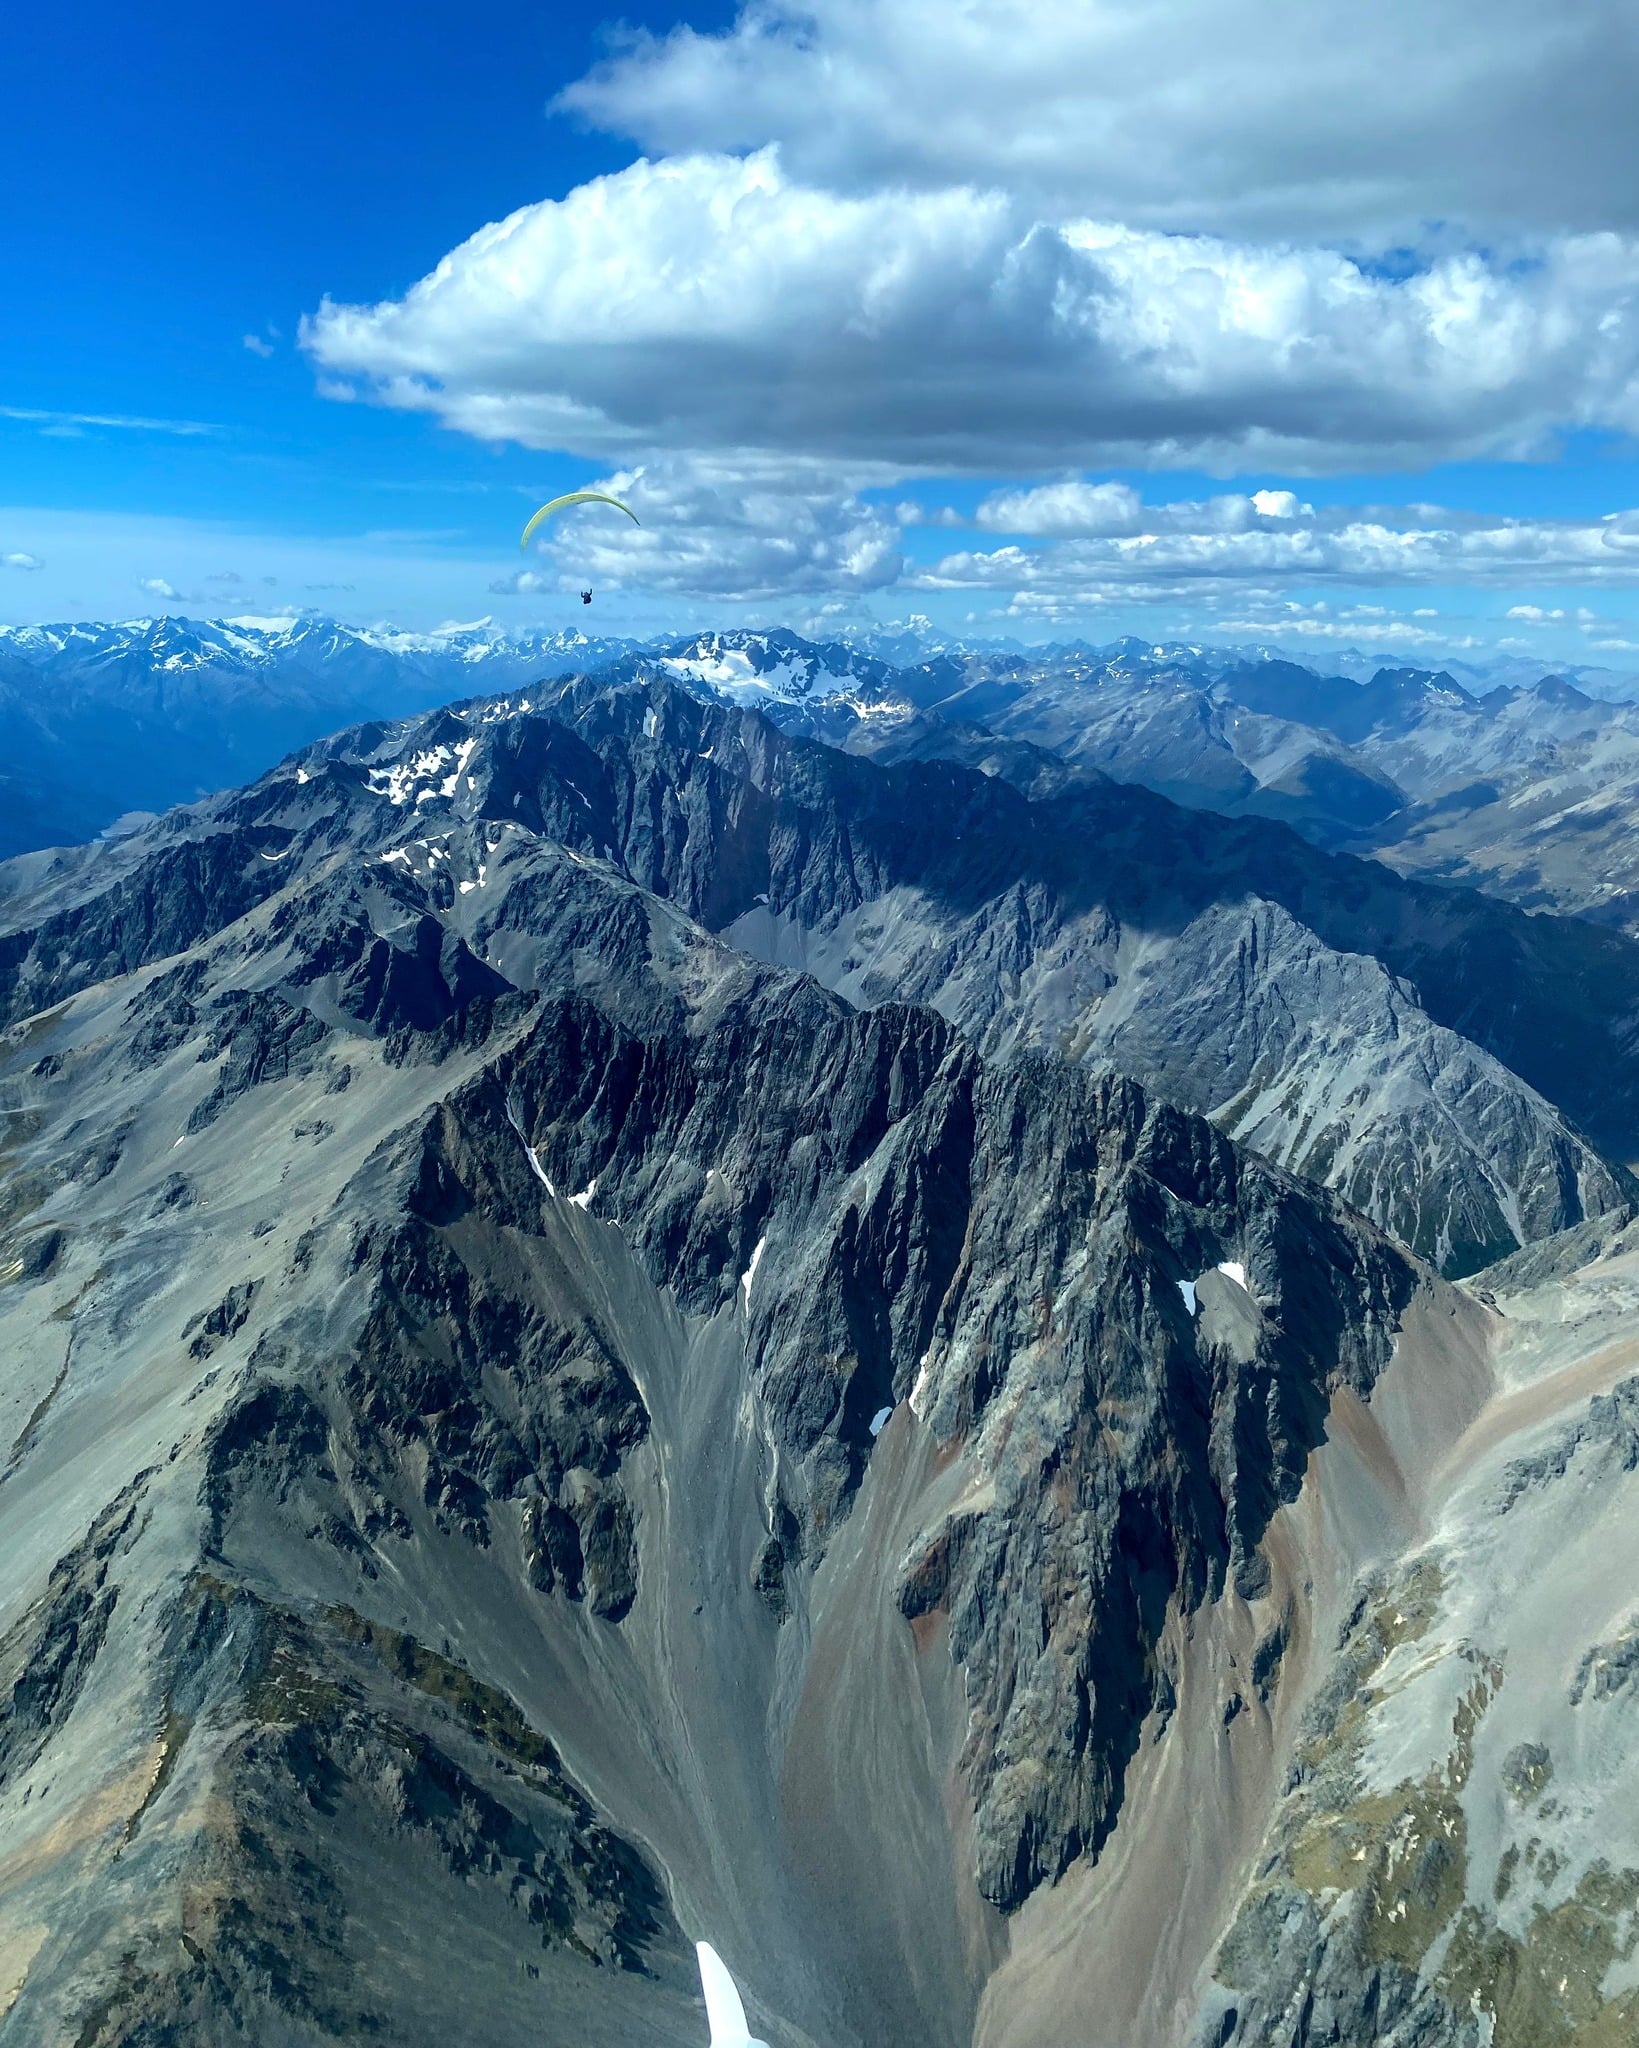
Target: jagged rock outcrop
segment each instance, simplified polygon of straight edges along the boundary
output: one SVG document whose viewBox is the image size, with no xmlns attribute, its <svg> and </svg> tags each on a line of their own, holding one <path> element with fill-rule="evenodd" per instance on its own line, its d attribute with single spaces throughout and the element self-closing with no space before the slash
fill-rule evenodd
<svg viewBox="0 0 1639 2048">
<path fill-rule="evenodd" d="M 856 1004 L 911 998 L 938 1008 L 989 1053 L 1027 1043 L 1129 1071 L 1295 1170 L 1327 1183 L 1444 1271 L 1460 1274 L 1635 1198 L 1635 1186 L 1593 1146 L 1625 1158 L 1639 1136 L 1632 1016 L 1639 1005 L 1639 951 L 1614 934 L 1397 882 L 1381 869 L 1320 854 L 1274 826 L 1182 811 L 1138 788 L 1032 779 L 1034 803 L 998 774 L 932 761 L 884 768 L 777 734 L 759 715 L 705 705 L 666 681 L 623 691 L 589 680 L 534 699 L 442 712 L 408 728 L 367 727 L 308 752 L 296 772 L 162 825 L 96 860 L 66 859 L 37 926 L 17 914 L 6 947 L 11 1005 L 32 1008 L 169 950 L 184 918 L 206 934 L 277 888 L 282 863 L 330 864 L 325 910 L 290 930 L 276 909 L 265 937 L 292 950 L 283 970 L 326 1017 L 419 1030 L 539 977 L 538 863 L 515 857 L 539 838 L 599 860 L 771 961 L 812 971 Z"/>
<path fill-rule="evenodd" d="M 951 2048 L 1060 2038 L 1055 1971 L 1095 1983 L 1124 2048 L 1275 2041 L 1311 1984 L 1326 2015 L 1413 2013 L 1433 2048 L 1469 2048 L 1426 1944 L 1374 1978 L 1378 1919 L 1411 1942 L 1387 1895 L 1330 1918 L 1304 1842 L 1341 1814 L 1390 1868 L 1365 1722 L 1400 1695 L 1379 1673 L 1412 1629 L 1351 1592 L 1362 1569 L 1397 1599 L 1447 1468 L 1479 1472 L 1487 1446 L 1491 1318 L 1342 1203 L 1134 1080 L 901 999 L 857 1003 L 727 943 L 745 905 L 812 919 L 904 890 L 907 854 L 990 905 L 1022 797 L 941 767 L 942 816 L 893 778 L 664 692 L 568 700 L 575 724 L 494 707 L 326 744 L 260 785 L 108 851 L 66 864 L 16 920 L 16 1018 L 0 1045 L 5 1180 L 0 1548 L 10 1561 L 0 1639 L 0 1945 L 11 2027 L 106 2048 L 246 2035 L 302 2046 L 341 2034 L 605 2044 L 699 2038 L 689 1939 L 721 1941 L 776 2048 L 917 2040 Z M 1484 1543 L 1520 1544 L 1496 1585 L 1529 1583 L 1551 1505 L 1627 1479 L 1620 1400 L 1564 1448 L 1524 1446 L 1440 1584 L 1493 1592 Z M 1449 1604 L 1437 1623 L 1476 1692 L 1461 1784 L 1443 1764 L 1441 1829 L 1470 1784 L 1526 1786 L 1567 1747 L 1489 1676 L 1504 1649 Z M 1577 1607 L 1567 1713 L 1625 1711 L 1628 1625 L 1592 1592 Z M 197 894 L 195 929 L 126 913 L 195 830 L 232 886 Z M 1166 1905 L 1123 1923 L 1100 1888 L 1133 1863 L 1135 1831 L 1179 1846 Z M 1443 1862 L 1417 1893 L 1431 1944 L 1455 1882 Z M 1022 963 L 1051 908 L 1012 901 Z M 1038 1940 L 1057 1958 L 1009 2014 Z M 1143 1969 L 1167 1989 L 1145 1998 L 1107 1973 Z"/>
<path fill-rule="evenodd" d="M 1335 1388 L 1370 1391 L 1418 1278 L 1371 1226 L 1130 1083 L 1036 1056 L 992 1063 L 929 1009 L 852 1008 L 811 982 L 747 962 L 632 875 L 668 880 L 715 844 L 759 846 L 755 786 L 726 782 L 712 839 L 685 830 L 662 797 L 617 826 L 597 756 L 562 725 L 522 728 L 500 752 L 472 825 L 474 860 L 426 834 L 363 850 L 358 818 L 395 812 L 393 772 L 343 761 L 286 791 L 279 888 L 266 903 L 199 902 L 197 942 L 181 961 L 96 978 L 14 1033 L 10 1075 L 29 1159 L 52 1160 L 64 1118 L 109 1159 L 97 1179 L 41 1178 L 27 1224 L 65 1232 L 51 1280 L 7 1304 L 38 1334 L 75 1303 L 69 1354 L 19 1443 L 18 1478 L 46 1468 L 88 1377 L 109 1375 L 174 1412 L 170 1450 L 108 1493 L 147 1489 L 119 1579 L 72 1544 L 19 1643 L 52 1698 L 19 1695 L 7 1720 L 29 1806 L 76 1730 L 131 1729 L 118 1840 L 96 1830 L 27 1881 L 49 1929 L 18 1994 L 33 2014 L 74 2009 L 99 2043 L 248 2023 L 298 2039 L 383 2025 L 427 2034 L 371 1960 L 382 1908 L 357 1888 L 399 1854 L 492 1890 L 462 1910 L 512 1953 L 552 1948 L 554 1971 L 596 1967 L 679 2032 L 676 1915 L 740 1915 L 770 1958 L 801 1946 L 799 1897 L 839 1928 L 852 1895 L 826 1897 L 783 1835 L 700 1860 L 688 1798 L 636 1789 L 703 1770 L 728 1808 L 809 1767 L 830 1738 L 802 1733 L 828 1681 L 806 1647 L 852 1612 L 836 1595 L 876 1462 L 903 1438 L 964 1483 L 910 1486 L 869 1607 L 908 1654 L 926 1639 L 967 1706 L 967 1735 L 929 1753 L 965 1790 L 970 1836 L 945 1848 L 933 1916 L 1015 1907 L 1106 1838 L 1143 1722 L 1166 1692 L 1169 1619 L 1262 1587 L 1262 1533 L 1297 1486 Z M 747 1754 L 696 1761 L 706 1697 L 688 1643 L 739 1643 L 728 1721 Z M 818 1946 L 811 2031 L 863 2038 L 880 1975 L 828 1963 Z M 953 2039 L 970 2023 L 978 1979 L 958 1970 L 929 2023 Z M 381 948 L 404 962 L 397 1002 L 353 999 Z M 249 792 L 217 838 L 270 832 L 269 792 Z M 570 850 L 519 823 L 526 767 L 534 818 L 582 821 Z M 124 1449 L 105 1437 L 84 1484 L 111 1486 Z M 706 900 L 745 881 L 703 864 L 692 885 Z M 467 1720 L 433 1726 L 428 1688 Z M 140 1901 L 118 1872 L 148 1868 Z"/>
<path fill-rule="evenodd" d="M 1292 1168 L 1323 1181 L 1447 1272 L 1465 1272 L 1632 1197 L 1633 1185 L 1580 1135 L 1579 1122 L 1623 1158 L 1632 1150 L 1636 1109 L 1630 995 L 1639 995 L 1639 955 L 1607 935 L 1401 887 L 1361 863 L 1327 859 L 1275 828 L 1183 813 L 1142 791 L 1091 783 L 1031 805 L 1002 780 L 931 762 L 885 771 L 773 735 L 756 715 L 720 713 L 656 684 L 651 702 L 572 685 L 558 706 L 606 763 L 607 787 L 585 800 L 584 841 L 750 950 L 815 973 L 856 1003 L 911 998 L 936 1006 L 988 1050 L 1032 1043 L 1132 1071 Z M 503 751 L 502 791 L 518 772 Z"/>
</svg>

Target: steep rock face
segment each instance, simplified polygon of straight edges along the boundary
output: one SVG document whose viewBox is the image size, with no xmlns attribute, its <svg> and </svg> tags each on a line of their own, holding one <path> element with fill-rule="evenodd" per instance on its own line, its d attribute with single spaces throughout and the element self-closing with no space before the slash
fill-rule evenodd
<svg viewBox="0 0 1639 2048">
<path fill-rule="evenodd" d="M 907 1562 L 902 1608 L 910 1619 L 947 1607 L 976 1722 L 964 1763 L 978 1806 L 981 1890 L 1010 1905 L 1101 1840 L 1138 1727 L 1154 1700 L 1159 1633 L 1170 1604 L 1264 1587 L 1257 1545 L 1272 1510 L 1295 1490 L 1334 1383 L 1368 1393 L 1411 1278 L 1390 1250 L 1171 1110 L 1151 1110 L 1131 1083 L 1095 1082 L 1041 1061 L 993 1071 L 926 1013 L 888 1008 L 856 1017 L 804 987 L 757 979 L 711 1007 L 691 1032 L 636 1038 L 575 997 L 557 1000 L 428 1136 L 416 1197 L 438 1214 L 504 1216 L 503 1190 L 538 1200 L 517 1156 L 591 1212 L 617 1218 L 624 1238 L 691 1310 L 742 1314 L 748 1361 L 776 1454 L 768 1540 L 812 1559 L 850 1506 L 884 1416 L 915 1391 L 930 1427 L 951 1444 L 971 1438 L 997 1507 L 950 1517 Z M 512 1447 L 496 1472 L 486 1425 L 442 1396 L 425 1403 L 493 1474 L 475 1483 L 474 1504 L 511 1492 L 526 1461 Z M 1197 1326 L 1178 1282 L 1234 1248 L 1249 1268 L 1257 1302 L 1240 1290 Z M 418 1244 L 406 1262 L 456 1331 L 481 1323 L 435 1248 Z M 1051 1636 L 1026 1685 L 1011 1659 L 1022 1615 L 1042 1610 Z M 600 1396 L 605 1445 L 632 1441 L 623 1402 Z M 604 1476 L 603 1458 L 583 1449 L 558 1460 Z"/>
<path fill-rule="evenodd" d="M 1245 2047 L 1286 2038 L 1294 2020 L 1310 2038 L 1362 2048 L 1390 2040 L 1460 2048 L 1581 2048 L 1633 2038 L 1639 2017 L 1633 1910 L 1639 1895 L 1639 1848 L 1629 1790 L 1638 1758 L 1631 1591 L 1639 1449 L 1639 1381 L 1632 1376 L 1633 1254 L 1628 1251 L 1539 1296 L 1503 1295 L 1514 1328 L 1502 1341 L 1503 1389 L 1438 1470 L 1440 1515 L 1422 1542 L 1365 1572 L 1341 1618 L 1334 1657 L 1303 1711 L 1283 1789 L 1217 1955 L 1195 2042 Z"/>
<path fill-rule="evenodd" d="M 1635 1146 L 1632 1016 L 1639 1003 L 1639 958 L 1623 939 L 1397 883 L 1363 863 L 1329 860 L 1274 829 L 1183 812 L 1117 784 L 1060 785 L 1032 804 L 1000 778 L 934 762 L 885 769 L 781 736 L 754 714 L 715 710 L 661 681 L 645 692 L 569 685 L 546 716 L 504 700 L 395 729 L 368 727 L 312 750 L 288 772 L 109 848 L 24 867 L 0 944 L 12 1015 L 174 950 L 182 932 L 218 930 L 299 873 L 324 876 L 326 911 L 268 925 L 265 940 L 300 951 L 284 970 L 326 1018 L 420 1030 L 547 974 L 534 897 L 563 887 L 527 850 L 545 840 L 606 864 L 752 951 L 812 971 L 856 1004 L 909 998 L 939 1008 L 990 1054 L 1032 1044 L 1131 1071 L 1294 1169 L 1324 1181 L 1447 1272 L 1464 1272 L 1633 1197 L 1632 1185 L 1579 1135 L 1576 1118 L 1620 1159 Z"/>
<path fill-rule="evenodd" d="M 46 1008 L 77 989 L 187 949 L 201 937 L 229 923 L 276 890 L 280 878 L 269 870 L 279 851 L 277 843 L 263 836 L 208 832 L 161 846 L 106 887 L 33 925 L 13 926 L 0 941 L 0 1013 L 8 1022 Z"/>
<path fill-rule="evenodd" d="M 743 1297 L 749 1362 L 787 1471 L 770 1537 L 790 1518 L 812 1549 L 846 1510 L 885 1414 L 910 1397 L 941 1441 L 967 1442 L 994 1502 L 945 1516 L 906 1563 L 901 1608 L 913 1620 L 946 1608 L 974 1719 L 963 1762 L 976 1798 L 981 1890 L 1008 1906 L 1101 1841 L 1138 1728 L 1156 1696 L 1159 1631 L 1172 1602 L 1192 1608 L 1233 1580 L 1244 1595 L 1265 1587 L 1257 1546 L 1273 1508 L 1294 1493 L 1335 1383 L 1368 1393 L 1412 1279 L 1387 1246 L 1179 1114 L 1150 1107 L 1131 1083 L 1098 1082 L 1036 1060 L 993 1072 L 922 1013 L 887 1010 L 854 1019 L 797 990 L 770 1015 L 747 1003 L 713 1016 L 709 1058 L 685 1043 L 645 1044 L 610 1032 L 577 1006 L 545 1018 L 503 1069 L 539 1159 L 561 1186 L 582 1178 L 652 1268 L 703 1310 Z M 1256 1295 L 1214 1277 L 1221 1315 L 1193 1322 L 1177 1283 L 1235 1248 Z M 1048 1636 L 1026 1674 L 1015 1663 L 1020 1629 L 1037 1613 Z"/>
<path fill-rule="evenodd" d="M 235 2027 L 281 2043 L 374 2028 L 426 2043 L 478 2024 L 489 2039 L 687 2040 L 698 2028 L 682 1935 L 713 1932 L 734 1952 L 771 2041 L 967 2040 L 1007 1910 L 1101 1850 L 1146 1721 L 1165 1711 L 1176 1630 L 1214 1604 L 1266 1602 L 1265 1530 L 1296 1490 L 1333 1400 L 1371 1391 L 1420 1276 L 1368 1223 L 1130 1083 L 1033 1056 L 992 1063 L 926 1008 L 864 1010 L 733 953 L 632 875 L 671 872 L 701 846 L 686 793 L 627 802 L 562 725 L 519 740 L 569 761 L 562 775 L 435 737 L 406 764 L 317 762 L 237 801 L 221 836 L 282 834 L 269 899 L 203 901 L 190 950 L 93 980 L 100 944 L 5 1041 L 13 1278 L 3 1292 L 12 1465 L 0 1494 L 6 1555 L 4 1939 L 19 1942 L 15 2025 L 99 2043 L 210 2040 Z M 761 795 L 741 778 L 713 786 L 717 831 L 761 882 Z M 919 1849 L 857 1803 L 846 1761 L 891 1771 Z M 358 1002 L 356 969 L 385 944 L 428 1001 Z M 830 1828 L 857 1831 L 871 1882 L 808 1853 Z M 848 1760 L 834 1746 L 859 1714 L 874 1747 Z"/>
<path fill-rule="evenodd" d="M 766 957 L 811 970 L 857 1003 L 907 997 L 935 1005 L 989 1049 L 1037 1043 L 1132 1070 L 1289 1165 L 1322 1179 L 1448 1271 L 1464 1271 L 1627 1198 L 1632 1190 L 1550 1103 L 1591 1124 L 1621 1158 L 1635 1145 L 1631 1001 L 1639 994 L 1639 958 L 1602 935 L 1398 886 L 1359 863 L 1327 860 L 1284 835 L 1176 811 L 1139 791 L 1092 785 L 1031 806 L 1001 782 L 931 764 L 881 772 L 658 691 L 653 704 L 576 685 L 558 708 L 605 758 L 613 787 L 587 829 L 640 880 Z M 1614 1088 L 1586 1086 L 1572 1071 L 1596 1055 Z"/>
<path fill-rule="evenodd" d="M 638 1971 L 656 1962 L 680 1976 L 681 1942 L 643 1853 L 605 1828 L 511 1700 L 404 1634 L 375 1626 L 344 1606 L 299 1617 L 202 1571 L 186 1584 L 169 1617 L 171 1661 L 157 1758 L 144 1799 L 127 1818 L 116 1854 L 161 1882 L 129 1908 L 109 1988 L 86 2011 L 61 2013 L 85 2044 L 217 2039 L 255 2024 L 262 2038 L 307 2042 L 396 2032 L 406 1985 L 421 1974 L 397 1946 L 415 1922 L 415 1893 L 470 1922 L 461 1894 L 486 1896 L 539 1958 L 525 1972 L 570 1959 L 609 1971 Z M 51 1958 L 61 1975 L 96 1963 L 95 1920 Z M 359 1878 L 372 1861 L 399 1869 L 397 1898 L 372 1897 Z M 167 1827 L 161 1803 L 191 1784 L 196 1814 Z M 473 1988 L 479 2005 L 495 1998 L 494 1984 Z"/>
</svg>

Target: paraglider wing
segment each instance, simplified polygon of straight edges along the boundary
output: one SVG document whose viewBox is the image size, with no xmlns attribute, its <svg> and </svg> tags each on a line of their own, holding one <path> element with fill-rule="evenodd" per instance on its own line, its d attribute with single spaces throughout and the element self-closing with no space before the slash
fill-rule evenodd
<svg viewBox="0 0 1639 2048">
<path fill-rule="evenodd" d="M 710 2031 L 710 2048 L 767 2048 L 750 2037 L 743 2004 L 728 1970 L 711 1946 L 703 1942 L 697 1944 L 697 1954 Z"/>
<path fill-rule="evenodd" d="M 636 524 L 642 524 L 627 505 L 607 494 L 594 491 L 575 491 L 557 497 L 543 505 L 532 515 L 521 536 L 520 547 L 527 548 L 529 541 L 545 521 L 558 512 L 580 504 L 599 503 L 610 505 L 621 511 Z"/>
</svg>

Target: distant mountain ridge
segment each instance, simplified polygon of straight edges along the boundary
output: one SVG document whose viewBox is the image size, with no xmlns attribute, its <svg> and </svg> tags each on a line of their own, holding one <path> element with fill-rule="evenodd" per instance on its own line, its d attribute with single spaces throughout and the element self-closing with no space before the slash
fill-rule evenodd
<svg viewBox="0 0 1639 2048">
<path fill-rule="evenodd" d="M 626 639 L 589 636 L 573 629 L 536 633 L 508 633 L 489 619 L 420 631 L 387 626 L 354 626 L 321 614 L 271 615 L 244 614 L 203 621 L 161 614 L 117 623 L 80 623 L 0 626 L 0 649 L 55 665 L 62 662 L 93 663 L 142 654 L 155 666 L 178 670 L 214 665 L 249 668 L 295 657 L 326 660 L 359 648 L 430 666 L 454 660 L 466 664 L 606 659 L 635 644 Z"/>
<path fill-rule="evenodd" d="M 0 627 L 0 712 L 11 742 L 0 768 L 0 856 L 93 837 L 126 813 L 158 811 L 253 777 L 293 748 L 362 717 L 403 715 L 482 688 L 506 689 L 531 678 L 609 662 L 627 650 L 627 641 L 589 639 L 580 632 L 513 636 L 483 622 L 426 633 L 346 626 L 330 618 L 305 615 L 290 619 L 247 616 L 208 622 L 158 616 L 120 623 Z"/>
<path fill-rule="evenodd" d="M 1639 837 L 1625 830 L 1639 776 L 1639 708 L 1609 698 L 1639 680 L 1581 668 L 1490 682 L 1474 667 L 1381 667 L 1345 654 L 1324 673 L 1271 649 L 1123 639 L 1038 646 L 943 637 L 923 623 L 815 641 L 787 629 L 715 631 L 639 642 L 578 631 L 507 630 L 490 618 L 417 632 L 325 618 L 244 615 L 205 621 L 174 618 L 0 628 L 0 709 L 9 739 L 0 767 L 0 856 L 90 839 L 125 819 L 251 780 L 285 754 L 339 728 L 584 673 L 619 682 L 665 677 L 709 700 L 762 709 L 785 730 L 878 758 L 962 758 L 1037 791 L 1056 776 L 1137 782 L 1190 808 L 1281 820 L 1321 845 L 1379 854 L 1400 869 L 1469 882 L 1523 902 L 1627 924 L 1639 894 Z"/>
<path fill-rule="evenodd" d="M 1447 1274 L 1468 1272 L 1528 1242 L 1632 1202 L 1639 1193 L 1620 1163 L 1639 1155 L 1639 1077 L 1631 1045 L 1639 1007 L 1639 946 L 1570 919 L 1534 919 L 1478 896 L 1406 884 L 1380 865 L 1323 854 L 1266 820 L 1226 820 L 1099 777 L 1044 787 L 1034 800 L 975 761 L 858 759 L 783 731 L 749 706 L 720 705 L 667 670 L 723 651 L 631 658 L 609 669 L 392 722 L 371 721 L 303 750 L 248 792 L 176 812 L 117 845 L 24 857 L 0 869 L 0 1021 L 19 1021 L 104 976 L 177 951 L 248 911 L 281 881 L 288 840 L 219 829 L 290 776 L 341 778 L 425 829 L 479 778 L 490 811 L 619 869 L 746 953 L 808 973 L 859 1008 L 909 999 L 936 1008 L 987 1054 L 1034 1047 L 1128 1072 L 1284 1165 L 1328 1186 Z M 419 873 L 442 896 L 490 901 L 482 858 L 448 885 L 424 836 L 374 857 Z M 483 985 L 488 965 L 516 983 L 506 956 L 428 927 L 426 941 L 459 991 Z M 394 1005 L 404 969 L 383 953 L 370 1006 Z M 756 654 L 785 677 L 793 650 L 776 641 Z"/>
</svg>

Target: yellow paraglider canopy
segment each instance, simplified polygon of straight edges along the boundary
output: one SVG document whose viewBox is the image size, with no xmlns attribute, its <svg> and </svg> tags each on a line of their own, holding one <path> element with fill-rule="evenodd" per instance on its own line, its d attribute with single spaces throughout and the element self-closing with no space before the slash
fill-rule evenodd
<svg viewBox="0 0 1639 2048">
<path fill-rule="evenodd" d="M 629 507 L 616 498 L 600 492 L 583 490 L 568 493 L 555 498 L 540 507 L 527 523 L 520 540 L 520 548 L 527 548 L 530 539 L 547 519 L 559 511 L 584 503 L 600 503 L 610 505 L 621 511 L 636 524 L 642 524 Z"/>
</svg>

